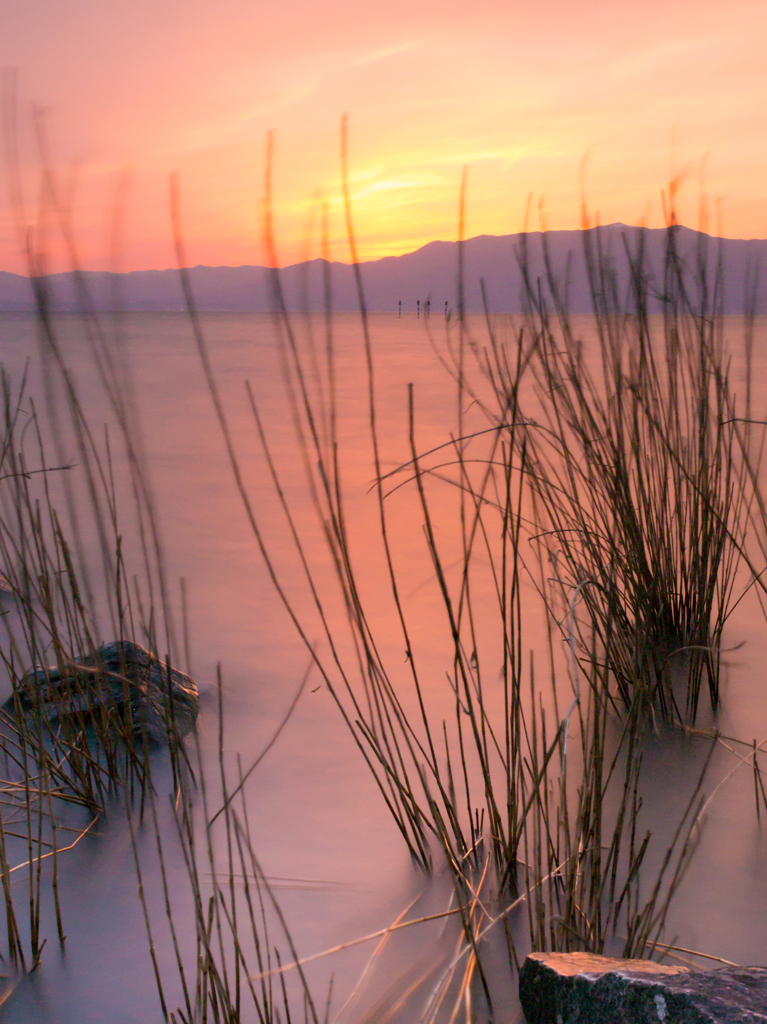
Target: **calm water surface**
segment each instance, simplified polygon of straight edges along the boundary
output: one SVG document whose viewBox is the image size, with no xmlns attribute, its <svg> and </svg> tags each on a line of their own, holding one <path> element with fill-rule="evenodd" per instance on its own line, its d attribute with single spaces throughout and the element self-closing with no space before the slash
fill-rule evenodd
<svg viewBox="0 0 767 1024">
<path fill-rule="evenodd" d="M 213 686 L 220 663 L 224 689 L 226 748 L 232 765 L 238 751 L 247 766 L 267 743 L 294 695 L 309 659 L 264 567 L 236 490 L 186 317 L 180 314 L 137 314 L 122 322 L 174 593 L 184 577 L 189 605 L 191 671 L 204 693 L 200 730 L 204 755 L 213 767 L 218 734 Z M 245 790 L 257 851 L 266 874 L 273 879 L 300 955 L 311 954 L 390 925 L 422 889 L 424 912 L 447 907 L 448 891 L 438 878 L 430 887 L 411 867 L 406 849 L 330 696 L 317 677 L 308 687 L 285 731 Z M 161 1020 L 125 820 L 118 812 L 60 860 L 66 955 L 58 953 L 52 914 L 43 922 L 48 941 L 40 969 L 0 1012 L 12 1023 L 91 1024 Z M 343 621 L 337 591 L 303 482 L 303 467 L 282 385 L 270 317 L 256 314 L 214 314 L 201 318 L 251 500 L 290 596 L 307 624 L 309 641 L 322 638 L 320 627 L 264 463 L 243 381 L 249 381 L 268 429 L 272 451 L 335 623 Z M 767 946 L 767 846 L 754 812 L 752 772 L 722 748 L 716 754 L 705 792 L 712 794 L 699 849 L 670 916 L 666 940 L 739 963 L 764 963 Z M 379 550 L 361 335 L 357 317 L 340 315 L 333 324 L 338 363 L 339 429 L 352 544 L 383 656 L 405 679 L 404 648 L 390 603 Z M 444 442 L 455 429 L 455 387 L 429 342 L 423 320 L 374 315 L 370 325 L 375 352 L 383 468 L 392 470 L 409 459 L 406 385 L 414 383 L 418 448 L 425 450 Z M 405 487 L 389 499 L 393 545 L 407 612 L 418 625 L 419 656 L 433 707 L 449 709 L 451 701 L 444 679 L 444 621 L 416 510 Z M 758 742 L 767 738 L 767 626 L 756 599 L 743 601 L 728 630 L 720 727 L 724 733 Z M 656 861 L 688 793 L 699 760 L 686 741 L 651 741 L 645 757 L 647 818 L 659 834 Z M 343 1021 L 357 1021 L 380 994 L 416 965 L 447 955 L 442 927 L 430 925 L 399 934 Z M 15 380 L 29 360 L 30 389 L 42 409 L 36 327 L 31 316 L 0 316 L 0 354 Z M 59 329 L 94 424 L 111 420 L 75 317 L 60 317 Z M 308 974 L 321 1004 L 330 974 L 335 976 L 334 1006 L 339 1010 L 373 951 L 369 946 L 351 949 L 314 964 Z M 185 874 L 180 859 L 171 884 L 180 930 L 193 940 L 194 927 L 185 895 Z M 171 1005 L 179 1002 L 173 962 L 159 923 L 157 941 Z M 757 332 L 754 382 L 767 382 L 767 337 L 762 323 Z M 446 484 L 443 520 L 437 524 L 446 542 L 455 498 Z M 525 635 L 531 649 L 541 644 L 543 626 L 533 611 Z M 519 1011 L 508 992 L 499 1020 L 518 1021 Z M 477 407 L 467 410 L 467 429 L 481 429 L 486 423 Z M 148 870 L 150 904 L 159 907 L 160 891 Z M 433 317 L 436 346 L 444 354 L 442 322 Z M 323 327 L 319 317 L 308 324 L 321 344 Z M 151 866 L 151 836 L 139 837 Z M 126 539 L 135 540 L 129 514 L 125 518 Z M 482 325 L 472 324 L 481 348 Z M 115 452 L 118 477 L 125 463 Z"/>
</svg>

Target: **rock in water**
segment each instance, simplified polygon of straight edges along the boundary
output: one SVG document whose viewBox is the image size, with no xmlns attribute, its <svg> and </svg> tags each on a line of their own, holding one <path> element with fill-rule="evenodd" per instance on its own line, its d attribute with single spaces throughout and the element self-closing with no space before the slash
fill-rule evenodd
<svg viewBox="0 0 767 1024">
<path fill-rule="evenodd" d="M 181 738 L 193 728 L 199 709 L 198 687 L 191 677 L 169 666 L 140 645 L 127 641 L 115 641 L 104 645 L 63 669 L 54 666 L 29 670 L 21 680 L 14 695 L 4 704 L 3 709 L 11 714 L 15 712 L 17 700 L 31 728 L 36 728 L 38 709 L 42 709 L 44 721 L 53 727 L 66 721 L 92 721 L 98 716 L 116 716 L 125 724 L 131 723 L 136 741 L 140 743 L 145 732 L 148 739 L 156 743 L 167 743 L 169 730 Z"/>
<path fill-rule="evenodd" d="M 691 972 L 686 968 L 661 965 L 651 961 L 619 960 L 582 953 L 558 954 L 534 953 L 527 957 L 520 974 L 519 992 L 521 1004 L 529 1024 L 765 1024 L 767 1020 L 767 967 L 731 967 L 710 971 Z"/>
</svg>

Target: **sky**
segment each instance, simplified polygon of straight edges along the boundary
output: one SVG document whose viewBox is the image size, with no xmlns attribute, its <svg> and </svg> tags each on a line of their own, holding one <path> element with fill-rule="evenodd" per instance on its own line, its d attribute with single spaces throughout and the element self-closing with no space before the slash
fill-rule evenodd
<svg viewBox="0 0 767 1024">
<path fill-rule="evenodd" d="M 26 273 L 23 239 L 32 238 L 50 270 L 67 269 L 74 257 L 86 269 L 161 269 L 175 265 L 169 209 L 169 175 L 178 172 L 187 264 L 234 265 L 264 263 L 264 186 L 267 133 L 274 131 L 273 210 L 278 262 L 284 265 L 320 255 L 324 208 L 331 258 L 350 260 L 341 196 L 340 123 L 347 114 L 349 183 L 359 257 L 366 260 L 408 252 L 432 240 L 457 238 L 460 179 L 467 170 L 465 236 L 511 233 L 524 227 L 575 228 L 581 225 L 583 199 L 592 221 L 664 224 L 662 194 L 676 180 L 679 221 L 736 238 L 767 238 L 767 1 L 745 0 L 370 0 L 0 0 L 0 64 L 5 70 L 5 152 L 17 151 L 15 176 L 5 155 L 0 176 L 0 270 Z M 42 179 L 47 165 L 77 253 L 64 243 Z M 14 176 L 22 196 L 12 203 Z"/>
</svg>

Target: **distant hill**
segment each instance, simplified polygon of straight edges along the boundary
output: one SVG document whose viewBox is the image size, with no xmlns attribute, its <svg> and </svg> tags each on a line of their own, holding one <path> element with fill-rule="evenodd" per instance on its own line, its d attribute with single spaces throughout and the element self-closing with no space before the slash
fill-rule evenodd
<svg viewBox="0 0 767 1024">
<path fill-rule="evenodd" d="M 458 308 L 457 281 L 458 243 L 434 241 L 409 254 L 362 263 L 361 270 L 368 310 L 375 312 L 396 312 L 401 300 L 403 312 L 415 312 L 417 301 L 431 300 L 432 312 Z M 523 307 L 523 283 L 520 262 L 526 244 L 531 279 L 545 277 L 541 233 L 531 232 L 526 235 L 478 236 L 464 242 L 464 309 L 479 313 L 483 308 L 480 280 L 484 281 L 488 305 L 492 312 L 519 312 Z M 698 248 L 703 243 L 710 272 L 718 255 L 722 259 L 726 313 L 742 313 L 747 279 L 760 264 L 765 268 L 758 291 L 757 312 L 767 313 L 767 240 L 718 240 L 681 226 L 676 230 L 678 250 L 684 257 L 693 282 Z M 83 275 L 92 305 L 98 310 L 173 311 L 185 308 L 177 270 L 119 273 L 87 272 Z M 197 306 L 202 311 L 269 311 L 275 308 L 272 271 L 260 266 L 220 267 L 196 266 L 189 271 Z M 562 289 L 568 281 L 568 307 L 574 312 L 588 312 L 591 307 L 581 231 L 549 231 L 545 236 L 553 271 Z M 287 308 L 318 311 L 324 308 L 323 260 L 318 259 L 280 269 L 279 278 Z M 626 249 L 636 251 L 641 230 L 616 223 L 599 229 L 600 244 L 613 260 L 617 286 L 624 295 L 630 278 Z M 341 312 L 359 309 L 352 266 L 335 262 L 329 264 L 333 308 Z M 34 309 L 29 279 L 0 271 L 0 311 L 28 311 Z M 644 243 L 651 280 L 658 291 L 662 290 L 662 261 L 666 232 L 662 228 L 644 231 Z M 55 310 L 70 311 L 80 308 L 72 274 L 64 273 L 47 277 Z"/>
</svg>

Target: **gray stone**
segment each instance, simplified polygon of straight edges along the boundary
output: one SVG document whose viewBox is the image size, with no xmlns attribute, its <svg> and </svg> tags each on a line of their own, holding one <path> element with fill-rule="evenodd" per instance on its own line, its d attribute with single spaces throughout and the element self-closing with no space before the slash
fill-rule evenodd
<svg viewBox="0 0 767 1024">
<path fill-rule="evenodd" d="M 661 965 L 651 961 L 617 960 L 584 953 L 558 954 L 534 953 L 527 957 L 520 974 L 519 991 L 521 1004 L 529 1024 L 767 1024 L 767 967 L 730 967 L 709 971 L 690 971 L 686 968 Z"/>
<path fill-rule="evenodd" d="M 139 645 L 128 641 L 113 641 L 63 668 L 55 666 L 32 669 L 21 679 L 16 691 L 2 707 L 7 712 L 14 715 L 17 705 L 34 729 L 41 708 L 44 721 L 54 728 L 67 721 L 86 724 L 92 723 L 96 716 L 120 720 L 122 729 L 129 724 L 138 743 L 145 734 L 152 743 L 167 743 L 169 728 L 180 739 L 193 728 L 199 709 L 198 687 L 191 677 L 169 666 Z"/>
</svg>

